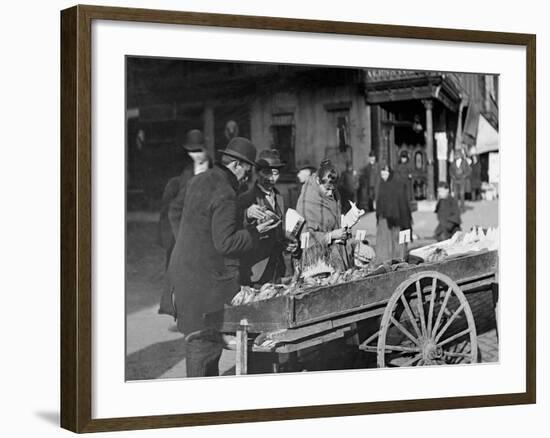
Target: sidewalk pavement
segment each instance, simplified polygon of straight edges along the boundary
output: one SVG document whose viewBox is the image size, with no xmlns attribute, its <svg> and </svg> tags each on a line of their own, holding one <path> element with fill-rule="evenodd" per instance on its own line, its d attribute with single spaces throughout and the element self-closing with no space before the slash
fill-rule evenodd
<svg viewBox="0 0 550 438">
<path fill-rule="evenodd" d="M 497 227 L 498 223 L 499 206 L 498 200 L 492 201 L 484 201 L 470 202 L 466 201 L 466 211 L 461 215 L 462 223 L 462 230 L 466 231 L 470 230 L 472 226 L 481 226 L 482 228 Z M 413 214 L 413 233 L 417 235 L 421 240 L 429 240 L 433 239 L 434 231 L 437 225 L 437 217 L 435 212 L 425 211 L 415 211 Z M 370 212 L 365 215 L 353 229 L 365 229 L 367 232 L 367 237 L 370 242 L 376 235 L 376 217 L 374 212 Z"/>
</svg>

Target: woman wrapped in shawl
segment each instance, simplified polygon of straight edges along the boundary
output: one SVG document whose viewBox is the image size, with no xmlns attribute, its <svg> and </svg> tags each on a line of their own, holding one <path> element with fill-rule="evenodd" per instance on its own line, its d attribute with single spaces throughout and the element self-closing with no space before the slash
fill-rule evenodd
<svg viewBox="0 0 550 438">
<path fill-rule="evenodd" d="M 338 176 L 337 169 L 327 160 L 322 162 L 318 171 L 310 176 L 303 186 L 296 207 L 298 213 L 306 220 L 301 233 L 309 233 L 309 246 L 302 251 L 302 265 L 306 269 L 320 260 L 337 270 L 344 271 L 352 266 L 351 247 L 348 243 L 349 231 L 341 226 L 341 212 L 339 196 L 336 187 Z"/>
</svg>

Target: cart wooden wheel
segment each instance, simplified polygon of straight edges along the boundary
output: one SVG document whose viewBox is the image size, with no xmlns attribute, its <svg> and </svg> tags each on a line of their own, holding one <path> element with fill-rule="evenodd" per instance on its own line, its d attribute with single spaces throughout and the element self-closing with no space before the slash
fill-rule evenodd
<svg viewBox="0 0 550 438">
<path fill-rule="evenodd" d="M 425 271 L 411 276 L 395 290 L 385 309 L 378 334 L 377 353 L 378 367 L 399 367 L 473 363 L 477 362 L 478 357 L 477 336 L 474 318 L 466 297 L 457 284 L 450 277 L 435 271 Z"/>
</svg>

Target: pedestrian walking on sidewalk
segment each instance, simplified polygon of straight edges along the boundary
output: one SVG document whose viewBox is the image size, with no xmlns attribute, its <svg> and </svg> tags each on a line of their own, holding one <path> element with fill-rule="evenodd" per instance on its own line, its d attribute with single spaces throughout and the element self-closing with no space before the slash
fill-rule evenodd
<svg viewBox="0 0 550 438">
<path fill-rule="evenodd" d="M 465 197 L 466 183 L 471 173 L 471 168 L 466 159 L 465 154 L 463 149 L 459 149 L 456 154 L 456 157 L 449 169 L 449 172 L 452 186 L 451 187 L 453 195 L 457 200 L 459 202 L 461 211 L 465 212 Z"/>
<path fill-rule="evenodd" d="M 472 155 L 472 159 L 470 179 L 471 193 L 471 200 L 474 201 L 481 199 L 481 164 L 478 155 Z"/>
<path fill-rule="evenodd" d="M 180 175 L 171 178 L 167 183 L 163 192 L 159 217 L 158 230 L 158 242 L 166 250 L 165 269 L 168 267 L 169 260 L 175 243 L 175 239 L 183 206 L 183 199 L 185 187 L 188 181 L 194 176 L 208 169 L 211 165 L 211 161 L 207 153 L 202 132 L 196 129 L 188 131 L 183 147 L 193 162 L 187 164 Z"/>
<path fill-rule="evenodd" d="M 358 201 L 361 207 L 368 211 L 374 211 L 376 196 L 380 181 L 380 167 L 376 160 L 375 154 L 371 151 L 367 165 L 361 169 L 359 180 L 359 199 Z"/>
<path fill-rule="evenodd" d="M 385 165 L 381 167 L 381 178 L 376 205 L 377 231 L 375 254 L 375 264 L 386 262 L 395 259 L 401 260 L 405 258 L 406 252 L 406 244 L 399 244 L 399 233 L 403 230 L 411 230 L 412 222 L 412 218 L 406 184 L 399 178 L 395 176 L 389 166 Z"/>
</svg>

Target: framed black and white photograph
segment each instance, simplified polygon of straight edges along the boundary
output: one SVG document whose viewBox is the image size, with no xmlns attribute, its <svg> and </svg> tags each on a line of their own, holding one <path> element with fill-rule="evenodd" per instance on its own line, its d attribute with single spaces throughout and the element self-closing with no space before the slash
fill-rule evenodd
<svg viewBox="0 0 550 438">
<path fill-rule="evenodd" d="M 535 367 L 535 35 L 82 6 L 62 11 L 62 427 L 79 432 L 192 425 L 534 403 Z"/>
</svg>

